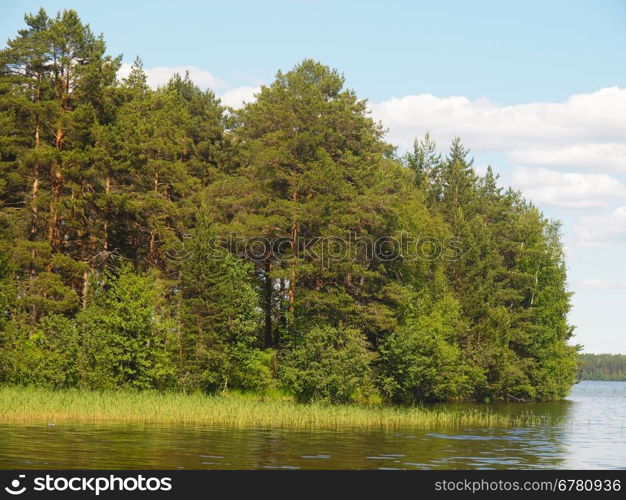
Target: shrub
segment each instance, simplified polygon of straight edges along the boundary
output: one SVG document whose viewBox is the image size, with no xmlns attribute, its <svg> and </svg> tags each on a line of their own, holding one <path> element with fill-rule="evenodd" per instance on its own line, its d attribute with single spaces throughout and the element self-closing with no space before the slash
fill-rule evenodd
<svg viewBox="0 0 626 500">
<path fill-rule="evenodd" d="M 343 403 L 362 398 L 373 391 L 371 365 L 373 355 L 367 350 L 367 343 L 360 331 L 350 328 L 318 326 L 309 330 L 301 341 L 292 343 L 282 354 L 279 369 L 279 378 L 284 387 L 293 392 L 297 400 L 304 402 L 317 401 Z"/>
<path fill-rule="evenodd" d="M 270 350 L 264 351 L 240 343 L 230 347 L 230 351 L 232 364 L 230 385 L 233 387 L 248 390 L 264 392 L 272 386 L 273 382 L 272 365 L 274 358 L 274 352 Z"/>
<path fill-rule="evenodd" d="M 175 338 L 172 320 L 165 319 L 160 313 L 158 305 L 160 290 L 154 274 L 140 275 L 125 267 L 118 276 L 108 276 L 101 297 L 77 316 L 81 340 L 79 361 L 82 385 L 91 388 L 129 387 L 142 389 L 155 388 L 162 389 L 172 384 L 175 378 L 175 366 L 172 354 Z"/>
<path fill-rule="evenodd" d="M 445 298 L 430 306 L 420 307 L 407 320 L 405 324 L 385 339 L 380 347 L 380 383 L 383 393 L 394 402 L 413 403 L 419 401 L 439 401 L 469 397 L 481 374 L 473 365 L 464 359 L 463 353 L 454 340 L 456 334 L 455 327 L 460 328 L 458 304 L 453 298 Z"/>
<path fill-rule="evenodd" d="M 65 388 L 74 386 L 77 378 L 76 361 L 78 346 L 78 337 L 74 323 L 69 319 L 63 316 L 53 314 L 40 320 L 35 330 L 30 334 L 28 327 L 17 322 L 12 322 L 7 325 L 3 335 L 8 348 L 4 352 L 0 359 L 4 380 L 11 383 L 34 385 L 51 388 Z"/>
</svg>

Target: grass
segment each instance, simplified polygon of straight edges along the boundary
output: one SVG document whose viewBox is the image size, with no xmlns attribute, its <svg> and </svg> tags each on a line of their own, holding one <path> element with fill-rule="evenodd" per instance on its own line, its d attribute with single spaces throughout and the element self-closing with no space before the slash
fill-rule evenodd
<svg viewBox="0 0 626 500">
<path fill-rule="evenodd" d="M 480 427 L 511 427 L 544 423 L 545 418 L 529 415 L 513 416 L 480 409 L 470 409 L 371 407 L 344 405 L 298 404 L 281 398 L 232 394 L 217 396 L 194 394 L 118 391 L 105 392 L 78 390 L 61 390 L 57 391 L 30 387 L 0 387 L 0 423 L 18 423 L 109 422 L 212 425 L 219 426 L 273 428 L 398 428 L 405 427 L 425 429 L 431 428 L 473 426 Z"/>
</svg>

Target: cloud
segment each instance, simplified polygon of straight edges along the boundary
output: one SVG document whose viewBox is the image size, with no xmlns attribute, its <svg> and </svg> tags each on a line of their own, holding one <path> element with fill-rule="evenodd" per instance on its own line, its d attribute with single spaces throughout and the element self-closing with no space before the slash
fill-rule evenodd
<svg viewBox="0 0 626 500">
<path fill-rule="evenodd" d="M 192 81 L 202 89 L 221 89 L 227 87 L 226 82 L 207 71 L 194 66 L 179 66 L 173 67 L 159 66 L 151 68 L 144 68 L 147 78 L 147 82 L 151 87 L 156 88 L 165 84 L 169 81 L 174 74 L 184 75 L 187 71 Z M 130 73 L 131 65 L 123 62 L 118 73 L 118 78 L 124 78 Z"/>
<path fill-rule="evenodd" d="M 575 284 L 574 288 L 578 290 L 598 290 L 615 289 L 619 289 L 624 288 L 624 284 L 614 282 L 610 282 L 598 279 L 588 279 Z"/>
<path fill-rule="evenodd" d="M 617 200 L 626 200 L 626 186 L 616 179 L 605 174 L 565 173 L 542 168 L 517 167 L 514 172 L 512 178 L 513 184 L 520 188 L 527 197 L 539 204 L 546 204 L 566 208 L 584 208 L 608 206 L 610 202 Z"/>
<path fill-rule="evenodd" d="M 620 206 L 609 214 L 603 215 L 592 215 L 584 217 L 575 225 L 575 233 L 578 243 L 584 246 L 607 246 L 626 242 L 626 206 Z"/>
<path fill-rule="evenodd" d="M 565 147 L 543 148 L 530 148 L 522 150 L 512 150 L 509 155 L 512 161 L 523 164 L 550 165 L 557 167 L 574 167 L 586 170 L 602 170 L 616 172 L 626 172 L 626 143 L 589 143 L 577 144 Z"/>
<path fill-rule="evenodd" d="M 541 102 L 504 106 L 485 99 L 471 100 L 466 97 L 439 97 L 429 94 L 411 95 L 370 104 L 373 118 L 381 121 L 389 130 L 388 139 L 403 148 L 409 148 L 415 136 L 421 136 L 427 131 L 441 143 L 448 143 L 456 134 L 474 149 L 503 151 L 509 154 L 513 161 L 528 164 L 583 167 L 592 170 L 600 168 L 626 172 L 626 89 L 608 87 L 591 93 L 573 95 L 563 102 Z"/>
<path fill-rule="evenodd" d="M 243 87 L 234 88 L 227 91 L 220 96 L 222 103 L 226 106 L 230 106 L 234 108 L 239 108 L 245 103 L 254 100 L 256 94 L 261 89 L 258 87 L 243 86 Z"/>
</svg>

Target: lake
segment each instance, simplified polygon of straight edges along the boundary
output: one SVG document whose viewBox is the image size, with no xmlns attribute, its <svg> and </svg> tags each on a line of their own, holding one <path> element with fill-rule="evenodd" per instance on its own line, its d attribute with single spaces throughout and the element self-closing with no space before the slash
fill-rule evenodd
<svg viewBox="0 0 626 500">
<path fill-rule="evenodd" d="M 76 424 L 40 425 L 0 424 L 0 469 L 69 469 L 73 468 L 130 469 L 298 469 L 550 469 L 554 468 L 579 469 L 626 468 L 626 382 L 583 381 L 575 386 L 566 401 L 554 403 L 511 404 L 489 405 L 495 411 L 513 414 L 528 413 L 556 417 L 561 421 L 554 425 L 505 429 L 468 428 L 421 430 L 403 429 L 394 431 L 346 430 L 337 431 L 216 428 L 212 427 L 121 424 Z"/>
</svg>

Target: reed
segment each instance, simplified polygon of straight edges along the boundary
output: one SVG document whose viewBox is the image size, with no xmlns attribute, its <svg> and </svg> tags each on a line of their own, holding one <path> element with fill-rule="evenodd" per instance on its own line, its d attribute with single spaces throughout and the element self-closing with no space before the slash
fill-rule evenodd
<svg viewBox="0 0 626 500">
<path fill-rule="evenodd" d="M 268 428 L 418 428 L 423 429 L 432 428 L 472 426 L 481 427 L 509 427 L 538 424 L 546 421 L 541 417 L 530 415 L 513 416 L 494 412 L 487 409 L 405 408 L 384 406 L 368 407 L 349 405 L 298 404 L 282 398 L 231 394 L 213 396 L 196 393 L 192 394 L 120 391 L 103 392 L 72 389 L 54 391 L 37 387 L 0 387 L 0 423 L 19 422 L 23 423 L 110 422 L 180 424 Z"/>
</svg>

